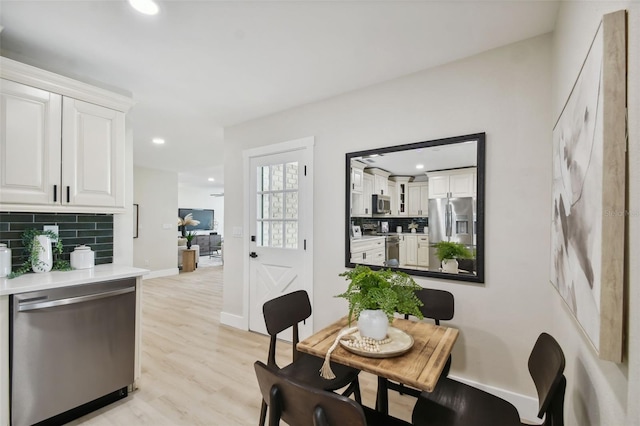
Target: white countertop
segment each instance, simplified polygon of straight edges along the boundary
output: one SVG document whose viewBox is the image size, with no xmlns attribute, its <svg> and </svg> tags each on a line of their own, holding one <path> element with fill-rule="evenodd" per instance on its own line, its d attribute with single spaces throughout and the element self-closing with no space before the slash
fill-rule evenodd
<svg viewBox="0 0 640 426">
<path fill-rule="evenodd" d="M 68 271 L 54 271 L 46 273 L 28 273 L 14 279 L 0 278 L 0 296 L 42 290 L 93 283 L 140 276 L 148 274 L 149 270 L 127 266 L 112 264 L 105 264 L 103 265 L 97 265 L 93 268 Z"/>
</svg>

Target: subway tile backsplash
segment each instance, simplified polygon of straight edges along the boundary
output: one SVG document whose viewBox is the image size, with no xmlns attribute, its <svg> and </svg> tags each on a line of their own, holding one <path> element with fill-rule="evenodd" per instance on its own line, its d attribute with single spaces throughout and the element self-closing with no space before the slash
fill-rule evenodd
<svg viewBox="0 0 640 426">
<path fill-rule="evenodd" d="M 113 214 L 43 213 L 18 213 L 0 212 L 0 242 L 5 243 L 12 249 L 12 269 L 15 270 L 25 259 L 23 251 L 22 234 L 24 230 L 33 228 L 42 230 L 45 225 L 57 225 L 59 229 L 59 234 L 63 244 L 63 253 L 60 258 L 70 261 L 70 253 L 77 245 L 84 244 L 90 246 L 95 253 L 95 264 L 107 264 L 113 262 Z"/>
</svg>

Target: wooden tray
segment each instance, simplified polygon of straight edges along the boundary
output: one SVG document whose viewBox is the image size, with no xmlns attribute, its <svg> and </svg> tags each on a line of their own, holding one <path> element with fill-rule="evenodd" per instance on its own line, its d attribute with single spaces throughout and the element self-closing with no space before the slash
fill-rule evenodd
<svg viewBox="0 0 640 426">
<path fill-rule="evenodd" d="M 391 338 L 391 342 L 380 345 L 380 352 L 372 352 L 363 350 L 359 348 L 351 347 L 346 344 L 341 339 L 340 345 L 347 350 L 358 355 L 373 358 L 386 358 L 398 356 L 403 354 L 410 350 L 414 343 L 414 339 L 407 333 L 399 329 L 390 326 L 388 329 L 388 337 Z M 359 339 L 360 337 L 360 333 L 357 331 L 349 335 Z"/>
</svg>

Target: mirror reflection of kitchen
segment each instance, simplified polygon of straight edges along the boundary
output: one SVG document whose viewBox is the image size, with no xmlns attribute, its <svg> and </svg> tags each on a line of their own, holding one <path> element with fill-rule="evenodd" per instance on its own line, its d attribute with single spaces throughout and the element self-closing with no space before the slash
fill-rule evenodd
<svg viewBox="0 0 640 426">
<path fill-rule="evenodd" d="M 370 265 L 396 267 L 413 270 L 443 272 L 433 245 L 439 241 L 449 241 L 461 243 L 472 253 L 476 254 L 477 144 L 476 140 L 465 142 L 351 158 L 351 207 L 350 222 L 351 226 L 350 253 L 351 263 Z M 459 274 L 476 274 L 475 259 L 459 260 Z"/>
</svg>

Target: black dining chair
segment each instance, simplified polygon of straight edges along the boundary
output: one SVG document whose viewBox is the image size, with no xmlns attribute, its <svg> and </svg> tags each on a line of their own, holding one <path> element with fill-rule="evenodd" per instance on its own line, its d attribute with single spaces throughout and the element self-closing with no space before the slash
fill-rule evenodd
<svg viewBox="0 0 640 426">
<path fill-rule="evenodd" d="M 440 325 L 440 320 L 451 320 L 454 315 L 454 297 L 452 293 L 442 290 L 424 288 L 414 292 L 424 305 L 419 308 L 425 318 L 429 318 L 434 320 L 436 325 Z M 407 394 L 418 398 L 422 392 L 420 390 L 408 387 L 402 384 L 389 381 L 386 388 L 399 392 L 401 394 Z M 451 354 L 449 356 L 440 377 L 446 377 L 449 372 L 451 364 Z M 409 319 L 409 315 L 404 315 L 405 319 Z"/>
<path fill-rule="evenodd" d="M 283 374 L 283 371 L 267 365 L 257 360 L 254 366 L 263 400 L 269 408 L 269 426 L 278 426 L 281 420 L 292 426 L 369 426 L 373 425 L 382 426 L 410 426 L 410 424 L 394 417 L 383 414 L 362 405 L 344 396 L 310 386 Z"/>
<path fill-rule="evenodd" d="M 299 352 L 296 347 L 299 340 L 299 329 L 298 324 L 311 316 L 311 306 L 307 291 L 299 290 L 268 301 L 263 304 L 263 311 L 267 332 L 271 336 L 267 364 L 280 370 L 282 375 L 302 382 L 315 388 L 330 391 L 346 388 L 342 395 L 347 396 L 353 394 L 356 401 L 361 403 L 361 397 L 358 376 L 360 370 L 332 362 L 331 367 L 336 377 L 332 379 L 324 379 L 319 375 L 324 359 Z M 291 327 L 293 328 L 292 343 L 292 356 L 293 362 L 281 368 L 276 363 L 276 352 L 277 334 Z M 263 399 L 260 417 L 260 426 L 265 424 L 267 405 Z"/>
<path fill-rule="evenodd" d="M 412 421 L 415 426 L 522 426 L 517 408 L 505 400 L 478 389 L 448 378 L 442 378 L 432 393 L 423 392 L 416 403 L 412 415 Z M 563 426 L 563 410 L 566 379 L 563 374 L 565 366 L 565 359 L 562 349 L 554 338 L 545 332 L 538 337 L 529 358 L 528 367 L 537 391 L 539 407 L 538 417 L 544 420 L 541 426 Z"/>
</svg>

